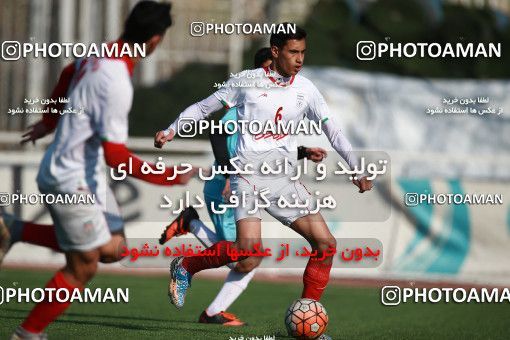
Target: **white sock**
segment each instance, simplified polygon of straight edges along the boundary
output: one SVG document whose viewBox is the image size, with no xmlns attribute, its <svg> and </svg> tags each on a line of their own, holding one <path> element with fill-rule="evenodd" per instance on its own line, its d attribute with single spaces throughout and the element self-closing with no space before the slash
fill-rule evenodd
<svg viewBox="0 0 510 340">
<path fill-rule="evenodd" d="M 251 280 L 255 273 L 255 269 L 248 273 L 241 273 L 231 270 L 227 276 L 224 284 L 214 300 L 206 310 L 206 313 L 210 316 L 214 315 L 227 310 L 246 288 L 248 284 Z"/>
<path fill-rule="evenodd" d="M 18 338 L 27 339 L 42 339 L 43 337 L 42 338 L 43 333 L 33 333 L 26 330 L 23 327 L 19 326 L 18 326 L 13 335 L 13 338 L 15 334 L 16 336 L 17 334 Z"/>
<path fill-rule="evenodd" d="M 195 235 L 195 236 L 205 247 L 209 248 L 214 244 L 218 242 L 218 238 L 216 234 L 204 224 L 201 220 L 193 219 L 190 223 L 190 232 Z"/>
<path fill-rule="evenodd" d="M 195 236 L 204 246 L 208 248 L 219 241 L 217 234 L 207 227 L 202 221 L 197 219 L 193 219 L 190 223 L 190 232 L 195 235 Z M 236 263 L 230 263 L 226 265 L 232 269 L 234 268 Z"/>
</svg>

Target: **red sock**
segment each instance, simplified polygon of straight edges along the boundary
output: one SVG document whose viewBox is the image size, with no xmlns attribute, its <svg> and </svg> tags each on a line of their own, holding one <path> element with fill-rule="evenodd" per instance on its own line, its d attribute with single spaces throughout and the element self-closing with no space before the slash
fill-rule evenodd
<svg viewBox="0 0 510 340">
<path fill-rule="evenodd" d="M 183 259 L 182 265 L 189 273 L 193 275 L 198 272 L 207 269 L 220 267 L 229 263 L 234 262 L 231 258 L 227 253 L 227 244 L 231 247 L 233 246 L 233 242 L 227 241 L 219 241 L 208 248 L 201 253 L 212 250 L 215 250 L 217 256 L 199 256 L 187 257 Z"/>
<path fill-rule="evenodd" d="M 302 294 L 302 298 L 307 298 L 319 301 L 324 290 L 329 280 L 329 276 L 332 265 L 332 263 L 327 264 L 321 261 L 313 260 L 310 258 L 304 272 L 303 278 L 304 288 Z"/>
<path fill-rule="evenodd" d="M 52 302 L 45 300 L 37 304 L 32 310 L 21 326 L 22 327 L 29 332 L 36 333 L 40 333 L 52 322 L 68 308 L 71 303 L 69 302 L 60 302 L 56 301 L 56 295 L 53 295 Z M 69 297 L 76 287 L 68 282 L 61 271 L 58 271 L 55 275 L 46 285 L 47 288 L 56 288 L 56 290 L 61 289 L 65 289 L 69 291 Z"/>
<path fill-rule="evenodd" d="M 59 252 L 63 252 L 62 251 L 59 246 L 56 237 L 56 233 L 54 225 L 45 225 L 37 224 L 29 222 L 24 222 L 21 238 L 21 241 L 49 248 Z"/>
</svg>

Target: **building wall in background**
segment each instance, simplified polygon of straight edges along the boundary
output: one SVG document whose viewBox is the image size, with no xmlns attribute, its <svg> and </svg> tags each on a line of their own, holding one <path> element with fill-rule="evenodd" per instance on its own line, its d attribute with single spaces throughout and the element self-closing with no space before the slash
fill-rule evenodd
<svg viewBox="0 0 510 340">
<path fill-rule="evenodd" d="M 134 77 L 134 85 L 152 85 L 169 77 L 189 63 L 196 62 L 230 65 L 230 70 L 236 72 L 240 70 L 242 63 L 242 53 L 257 36 L 211 35 L 195 38 L 190 35 L 190 23 L 196 21 L 200 22 L 239 23 L 249 22 L 253 23 L 276 22 L 287 20 L 303 21 L 310 8 L 317 1 L 297 0 L 250 1 L 242 0 L 174 0 L 172 9 L 174 24 L 167 33 L 161 46 L 136 71 Z M 124 20 L 137 0 L 5 0 L 0 7 L 0 41 L 13 40 L 23 42 L 80 42 L 85 43 L 109 41 L 116 39 L 121 33 Z M 58 77 L 63 66 L 72 61 L 64 59 L 55 59 L 30 58 L 13 62 L 0 62 L 0 130 L 21 130 L 37 117 L 29 117 L 25 119 L 12 119 L 7 116 L 7 108 L 20 106 L 25 97 L 31 98 L 48 96 Z"/>
</svg>

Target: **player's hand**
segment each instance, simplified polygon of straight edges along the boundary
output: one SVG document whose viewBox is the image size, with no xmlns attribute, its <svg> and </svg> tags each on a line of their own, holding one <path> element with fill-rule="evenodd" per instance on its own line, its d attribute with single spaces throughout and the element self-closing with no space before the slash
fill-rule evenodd
<svg viewBox="0 0 510 340">
<path fill-rule="evenodd" d="M 317 147 L 315 147 L 307 148 L 309 147 L 305 148 L 305 153 L 306 157 L 316 163 L 320 162 L 327 157 L 327 151 L 321 148 Z"/>
<path fill-rule="evenodd" d="M 222 196 L 226 202 L 228 202 L 231 195 L 230 180 L 230 178 L 227 178 L 226 181 L 224 188 L 222 192 Z"/>
<path fill-rule="evenodd" d="M 175 134 L 173 130 L 172 131 L 170 128 L 168 136 L 164 130 L 157 132 L 154 139 L 154 146 L 157 148 L 162 148 L 165 143 L 170 141 L 173 140 Z"/>
<path fill-rule="evenodd" d="M 27 131 L 22 135 L 22 138 L 20 142 L 21 145 L 31 141 L 35 146 L 35 141 L 45 136 L 51 132 L 41 120 L 36 123 L 29 126 Z"/>
<path fill-rule="evenodd" d="M 353 183 L 359 188 L 359 192 L 362 193 L 366 191 L 368 191 L 372 189 L 373 185 L 372 181 L 367 179 L 367 177 L 363 177 L 360 179 L 353 180 Z"/>
</svg>

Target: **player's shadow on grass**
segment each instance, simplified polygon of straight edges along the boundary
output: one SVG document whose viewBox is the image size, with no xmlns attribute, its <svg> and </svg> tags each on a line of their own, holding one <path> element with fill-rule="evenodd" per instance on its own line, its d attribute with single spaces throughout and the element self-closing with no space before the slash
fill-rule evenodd
<svg viewBox="0 0 510 340">
<path fill-rule="evenodd" d="M 186 323 L 189 324 L 198 325 L 198 323 L 194 321 L 180 320 L 156 319 L 147 318 L 104 315 L 90 314 L 66 313 L 62 315 L 73 318 L 78 317 L 98 317 L 102 318 L 106 317 L 118 320 L 123 320 L 132 322 L 132 320 L 165 322 L 164 326 L 159 325 L 151 326 L 138 326 L 127 323 L 97 321 L 87 320 L 75 320 L 57 319 L 55 323 L 91 325 L 123 329 L 152 331 L 171 330 L 188 331 L 204 333 L 210 333 L 211 329 L 210 325 L 203 329 L 194 327 L 189 328 L 183 327 L 169 327 L 173 321 L 175 325 Z M 2 316 L 3 319 L 9 319 L 22 321 L 28 312 L 28 310 L 9 308 L 3 308 L 4 311 L 17 312 L 23 314 L 19 316 Z M 232 330 L 224 329 L 223 326 L 218 325 L 218 327 L 214 327 L 214 332 L 232 335 Z"/>
<path fill-rule="evenodd" d="M 95 317 L 115 319 L 126 320 L 140 320 L 145 321 L 166 322 L 177 321 L 175 320 L 159 318 L 137 317 L 139 316 L 133 317 L 135 316 L 113 315 L 90 314 L 78 313 L 66 313 L 63 315 L 74 317 Z M 195 321 L 183 320 L 178 320 L 181 323 L 196 323 Z"/>
<path fill-rule="evenodd" d="M 78 313 L 68 312 L 63 314 L 63 316 L 76 317 L 84 318 L 88 317 L 109 318 L 111 319 L 130 320 L 153 321 L 158 322 L 169 322 L 177 320 L 172 320 L 160 318 L 135 317 L 131 316 L 117 315 L 91 314 L 85 313 Z M 24 315 L 27 315 L 31 308 L 26 309 L 6 308 L 2 308 L 3 311 L 13 312 L 17 312 Z M 180 323 L 196 323 L 195 321 L 185 320 L 178 320 Z"/>
<path fill-rule="evenodd" d="M 80 324 L 93 325 L 109 327 L 116 328 L 124 329 L 139 330 L 158 330 L 162 328 L 160 327 L 137 326 L 131 325 L 133 324 L 119 323 L 99 322 L 91 321 L 69 320 L 64 320 L 58 319 L 53 323 L 57 324 L 61 323 Z M 9 319 L 20 320 L 20 317 L 8 316 L 4 316 L 3 319 Z"/>
<path fill-rule="evenodd" d="M 179 327 L 170 327 L 166 323 L 164 327 L 160 325 L 154 326 L 136 326 L 131 324 L 123 323 L 114 323 L 108 322 L 73 320 L 57 319 L 54 324 L 72 324 L 89 325 L 107 327 L 115 328 L 120 329 L 124 329 L 146 331 L 156 331 L 160 332 L 166 330 L 190 331 L 195 332 L 206 333 L 210 333 L 211 329 L 207 329 Z M 226 330 L 222 330 L 222 326 L 218 326 L 214 331 L 217 333 L 221 333 L 228 334 L 232 335 L 232 331 Z M 8 316 L 4 316 L 3 319 L 20 320 L 20 317 Z M 182 323 L 180 319 L 178 322 L 176 320 L 175 324 Z M 172 320 L 163 320 L 167 322 Z"/>
</svg>

